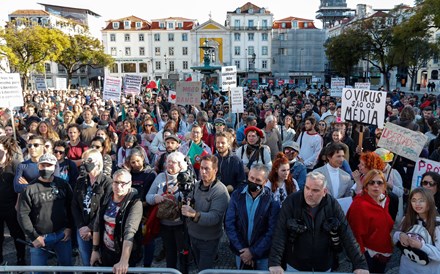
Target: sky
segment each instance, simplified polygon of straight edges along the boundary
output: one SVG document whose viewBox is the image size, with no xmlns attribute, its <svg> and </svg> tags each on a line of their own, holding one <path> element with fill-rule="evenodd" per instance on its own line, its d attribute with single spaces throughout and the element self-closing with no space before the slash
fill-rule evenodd
<svg viewBox="0 0 440 274">
<path fill-rule="evenodd" d="M 193 0 L 189 1 L 175 0 L 150 1 L 140 0 L 107 0 L 103 1 L 83 0 L 42 0 L 38 1 L 32 0 L 0 0 L 0 21 L 7 21 L 9 13 L 19 9 L 42 9 L 44 8 L 36 3 L 42 3 L 63 6 L 82 8 L 88 9 L 102 16 L 103 21 L 113 19 L 121 18 L 132 15 L 148 20 L 170 17 L 182 17 L 192 19 L 197 19 L 200 24 L 208 20 L 211 12 L 212 19 L 223 25 L 228 11 L 234 11 L 236 8 L 245 4 L 247 0 L 240 1 L 234 0 L 217 0 L 211 1 Z M 274 16 L 274 20 L 285 18 L 290 16 L 310 19 L 314 19 L 316 27 L 321 27 L 321 25 L 315 17 L 320 4 L 320 0 L 307 0 L 304 5 L 301 0 L 252 0 L 250 2 L 260 7 L 263 7 L 272 12 Z M 375 8 L 391 8 L 401 3 L 413 6 L 414 0 L 346 0 L 348 7 L 354 10 L 359 3 L 371 5 Z"/>
</svg>

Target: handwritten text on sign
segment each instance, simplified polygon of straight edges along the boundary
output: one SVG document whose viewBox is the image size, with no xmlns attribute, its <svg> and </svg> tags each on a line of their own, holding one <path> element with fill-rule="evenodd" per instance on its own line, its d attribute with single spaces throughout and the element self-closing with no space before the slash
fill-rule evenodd
<svg viewBox="0 0 440 274">
<path fill-rule="evenodd" d="M 24 105 L 20 76 L 18 73 L 0 73 L 0 107 L 15 107 Z"/>
<path fill-rule="evenodd" d="M 231 89 L 231 98 L 230 96 L 231 104 L 231 112 L 234 113 L 242 113 L 244 112 L 243 97 L 243 87 L 236 87 Z"/>
<path fill-rule="evenodd" d="M 413 189 L 421 186 L 421 182 L 422 176 L 425 172 L 429 172 L 429 171 L 437 173 L 440 173 L 440 163 L 435 161 L 420 158 L 416 163 L 415 168 L 412 179 L 412 184 L 411 189 Z"/>
<path fill-rule="evenodd" d="M 227 88 L 233 88 L 237 86 L 237 71 L 236 66 L 224 66 L 226 67 L 222 67 L 222 72 L 221 77 L 222 75 L 222 90 L 224 91 L 229 89 Z"/>
<path fill-rule="evenodd" d="M 201 99 L 201 82 L 194 82 L 178 81 L 176 84 L 176 104 L 181 105 L 200 105 Z"/>
<path fill-rule="evenodd" d="M 383 126 L 385 116 L 386 92 L 364 90 L 347 88 L 344 88 L 342 94 L 343 94 L 342 98 L 341 119 L 344 121 L 350 121 L 357 122 L 365 124 L 376 125 L 380 128 L 384 127 Z"/>
<path fill-rule="evenodd" d="M 422 150 L 427 140 L 427 136 L 419 132 L 413 131 L 409 129 L 402 127 L 392 123 L 386 123 L 377 147 L 381 147 L 391 151 L 398 155 L 409 159 L 413 161 L 417 161 Z"/>
<path fill-rule="evenodd" d="M 114 77 L 106 76 L 104 81 L 103 98 L 105 100 L 107 100 L 120 101 L 121 93 L 121 79 L 118 77 Z"/>
</svg>

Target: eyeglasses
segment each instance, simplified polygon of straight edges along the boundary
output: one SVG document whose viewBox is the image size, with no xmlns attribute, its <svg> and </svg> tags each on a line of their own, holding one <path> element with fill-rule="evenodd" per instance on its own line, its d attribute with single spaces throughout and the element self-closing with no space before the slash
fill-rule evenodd
<svg viewBox="0 0 440 274">
<path fill-rule="evenodd" d="M 131 183 L 131 181 L 126 182 L 120 181 L 113 181 L 113 184 L 118 185 L 123 187 Z"/>
<path fill-rule="evenodd" d="M 56 186 L 54 182 L 51 182 L 50 185 L 52 189 L 51 192 L 53 195 L 57 195 L 59 194 L 59 190 Z"/>
<path fill-rule="evenodd" d="M 139 114 L 141 115 L 146 115 L 147 113 L 146 112 L 142 112 L 142 113 Z"/>
<path fill-rule="evenodd" d="M 64 154 L 65 152 L 66 151 L 57 150 L 52 151 L 55 153 L 53 154 Z"/>
<path fill-rule="evenodd" d="M 432 181 L 422 181 L 421 184 L 422 186 L 426 186 L 430 185 L 428 186 L 433 187 L 437 185 L 437 183 Z"/>
<path fill-rule="evenodd" d="M 128 112 L 135 112 L 135 110 L 128 110 Z"/>
<path fill-rule="evenodd" d="M 103 147 L 101 146 L 100 146 L 92 145 L 91 148 L 94 149 L 99 149 Z"/>
<path fill-rule="evenodd" d="M 150 127 L 154 125 L 152 124 L 145 124 L 145 126 L 146 126 Z"/>
<path fill-rule="evenodd" d="M 319 126 L 325 126 L 327 124 L 321 123 L 320 122 Z"/>
<path fill-rule="evenodd" d="M 222 123 L 215 123 L 215 126 L 224 126 L 224 124 Z"/>
<path fill-rule="evenodd" d="M 378 184 L 376 185 L 381 186 L 385 183 L 382 181 L 377 181 L 371 180 L 373 181 L 370 181 L 366 184 L 371 185 L 373 185 Z"/>
<path fill-rule="evenodd" d="M 27 148 L 32 148 L 33 147 L 37 148 L 41 145 L 43 144 L 35 143 L 29 143 L 28 145 L 27 143 Z"/>
<path fill-rule="evenodd" d="M 415 204 L 419 204 L 426 203 L 426 200 L 424 199 L 411 199 L 411 203 Z"/>
</svg>

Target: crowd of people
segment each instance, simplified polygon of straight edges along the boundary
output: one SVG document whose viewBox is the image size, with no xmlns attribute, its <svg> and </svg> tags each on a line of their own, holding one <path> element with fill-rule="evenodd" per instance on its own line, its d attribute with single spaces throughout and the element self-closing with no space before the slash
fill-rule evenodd
<svg viewBox="0 0 440 274">
<path fill-rule="evenodd" d="M 167 266 L 188 274 L 188 266 L 193 259 L 198 271 L 215 267 L 220 239 L 226 234 L 238 269 L 269 270 L 272 274 L 288 271 L 329 271 L 337 269 L 342 249 L 351 262 L 355 273 L 384 273 L 396 246 L 402 251 L 400 273 L 440 273 L 440 174 L 430 171 L 420 177 L 420 187 L 410 189 L 416 163 L 377 146 L 384 129 L 342 121 L 340 98 L 333 98 L 324 87 L 313 93 L 309 91 L 299 92 L 285 88 L 276 93 L 269 89 L 244 90 L 245 111 L 240 114 L 233 113 L 226 93 L 203 90 L 200 106 L 178 106 L 167 101 L 167 87 L 157 90 L 147 90 L 136 96 L 121 97 L 121 101 L 103 100 L 100 90 L 50 91 L 25 91 L 23 107 L 0 110 L 0 202 L 1 229 L 5 222 L 14 240 L 18 265 L 26 265 L 26 247 L 22 240 L 30 244 L 30 265 L 47 265 L 51 251 L 56 253 L 58 265 L 72 266 L 72 254 L 77 250 L 84 266 L 112 266 L 115 273 L 127 273 L 128 267 L 151 266 L 156 248 L 162 248 Z M 425 134 L 429 138 L 420 156 L 440 161 L 440 143 L 437 98 L 432 94 L 420 98 L 394 90 L 386 96 L 386 121 Z M 348 198 L 351 204 L 345 213 L 339 202 Z M 156 237 L 162 237 L 162 247 L 156 247 Z M 3 230 L 0 234 L 0 249 L 4 240 Z"/>
</svg>

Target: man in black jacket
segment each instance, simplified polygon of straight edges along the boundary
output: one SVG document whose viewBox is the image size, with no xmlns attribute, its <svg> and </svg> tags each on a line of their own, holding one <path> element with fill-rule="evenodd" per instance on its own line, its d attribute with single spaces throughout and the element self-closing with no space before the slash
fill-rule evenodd
<svg viewBox="0 0 440 274">
<path fill-rule="evenodd" d="M 292 272 L 300 271 L 325 272 L 331 269 L 335 252 L 340 252 L 344 246 L 348 257 L 353 264 L 354 274 L 369 273 L 367 264 L 354 237 L 343 212 L 336 199 L 327 194 L 326 178 L 321 173 L 312 172 L 307 175 L 305 189 L 289 196 L 284 202 L 280 212 L 277 225 L 274 234 L 269 259 L 269 269 L 271 274 L 281 274 L 285 272 L 281 266 L 284 260 L 287 264 L 287 271 Z"/>
</svg>

